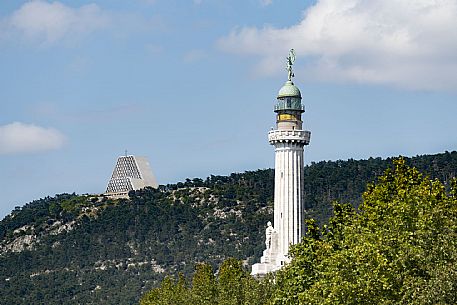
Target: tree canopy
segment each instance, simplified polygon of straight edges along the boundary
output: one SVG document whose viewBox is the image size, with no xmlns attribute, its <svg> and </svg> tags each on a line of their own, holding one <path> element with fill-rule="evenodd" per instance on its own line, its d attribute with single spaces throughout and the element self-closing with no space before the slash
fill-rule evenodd
<svg viewBox="0 0 457 305">
<path fill-rule="evenodd" d="M 302 243 L 291 248 L 292 262 L 277 274 L 277 289 L 273 300 L 273 304 L 457 304 L 457 182 L 453 178 L 447 186 L 437 180 L 431 180 L 419 173 L 417 169 L 406 166 L 403 158 L 395 161 L 395 168 L 379 178 L 377 184 L 370 184 L 363 196 L 363 201 L 357 212 L 349 205 L 335 203 L 334 214 L 329 223 L 320 229 L 311 220 L 308 225 L 308 232 Z"/>
<path fill-rule="evenodd" d="M 274 172 L 272 168 L 223 176 L 212 175 L 205 179 L 193 178 L 176 184 L 162 185 L 157 189 L 148 188 L 130 193 L 130 198 L 119 200 L 72 194 L 63 194 L 36 200 L 14 210 L 0 222 L 0 294 L 5 304 L 90 304 L 131 304 L 139 301 L 141 295 L 155 287 L 159 287 L 165 275 L 177 280 L 180 271 L 185 276 L 187 288 L 192 287 L 195 262 L 207 262 L 216 272 L 229 256 L 241 260 L 247 271 L 261 256 L 264 245 L 264 232 L 267 221 L 272 219 L 273 206 Z M 371 158 L 367 160 L 323 161 L 305 167 L 305 195 L 308 215 L 316 220 L 308 223 L 308 236 L 323 242 L 307 245 L 320 250 L 300 257 L 312 276 L 303 276 L 299 273 L 302 267 L 297 263 L 298 280 L 311 284 L 323 274 L 312 264 L 323 257 L 319 251 L 326 252 L 329 244 L 340 247 L 344 224 L 351 221 L 356 208 L 362 203 L 362 194 L 367 188 L 367 182 L 376 181 L 387 167 L 392 167 L 391 159 Z M 451 196 L 451 181 L 457 174 L 457 151 L 404 159 L 405 163 L 443 182 L 446 196 Z M 440 290 L 453 291 L 452 265 L 444 265 L 433 268 L 436 278 L 447 276 L 446 280 L 430 289 L 428 295 L 438 294 Z M 453 249 L 448 244 L 454 235 L 448 234 L 449 239 L 442 242 L 444 249 Z M 335 201 L 349 202 L 351 206 L 330 204 Z M 302 285 L 289 286 L 299 292 L 304 289 Z M 200 292 L 205 297 L 207 290 L 202 288 Z M 255 289 L 247 289 L 246 293 L 255 293 Z M 337 241 L 330 244 L 330 237 Z"/>
<path fill-rule="evenodd" d="M 207 305 L 259 305 L 266 304 L 271 299 L 273 291 L 272 275 L 259 280 L 252 278 L 247 270 L 243 267 L 242 262 L 233 258 L 229 258 L 222 263 L 217 276 L 214 275 L 213 270 L 210 265 L 204 264 L 197 264 L 196 269 L 190 286 L 181 274 L 176 282 L 171 276 L 164 279 L 160 287 L 153 289 L 143 296 L 140 301 L 140 305 Z"/>
<path fill-rule="evenodd" d="M 181 277 L 176 283 L 166 279 L 160 288 L 155 289 L 144 297 L 141 304 L 175 304 L 176 297 L 187 295 L 184 299 L 192 300 L 191 304 L 271 304 L 280 305 L 315 304 L 457 304 L 457 179 L 450 179 L 446 185 L 437 179 L 431 180 L 415 168 L 407 166 L 403 158 L 394 161 L 394 167 L 386 171 L 375 184 L 369 184 L 358 210 L 349 204 L 334 203 L 333 214 L 326 225 L 319 227 L 314 219 L 307 219 L 307 232 L 302 242 L 292 247 L 290 253 L 293 261 L 276 274 L 260 280 L 253 279 L 242 268 L 240 262 L 232 259 L 225 261 L 220 267 L 218 277 L 214 277 L 209 267 L 204 265 L 197 266 L 192 286 L 185 286 Z"/>
</svg>

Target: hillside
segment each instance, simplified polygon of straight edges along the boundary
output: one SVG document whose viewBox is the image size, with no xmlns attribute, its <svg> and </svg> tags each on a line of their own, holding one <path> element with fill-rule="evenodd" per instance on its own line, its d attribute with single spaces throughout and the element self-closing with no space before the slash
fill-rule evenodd
<svg viewBox="0 0 457 305">
<path fill-rule="evenodd" d="M 180 272 L 190 276 L 196 262 L 204 261 L 216 266 L 229 256 L 245 260 L 247 267 L 258 260 L 263 249 L 263 235 L 265 223 L 272 218 L 273 170 L 269 169 L 226 176 L 211 176 L 204 180 L 196 178 L 175 184 L 130 193 L 130 200 L 114 200 L 86 195 L 64 194 L 37 200 L 15 210 L 0 222 L 0 294 L 5 304 L 131 304 L 137 302 L 140 295 L 158 283 L 165 275 Z M 348 202 L 357 207 L 367 183 L 372 181 L 392 164 L 390 159 L 371 159 L 313 163 L 305 168 L 305 192 L 308 216 L 315 218 L 321 223 L 325 223 L 330 213 L 332 201 Z M 457 175 L 457 152 L 420 156 L 408 159 L 408 163 L 434 178 L 446 181 Z"/>
</svg>

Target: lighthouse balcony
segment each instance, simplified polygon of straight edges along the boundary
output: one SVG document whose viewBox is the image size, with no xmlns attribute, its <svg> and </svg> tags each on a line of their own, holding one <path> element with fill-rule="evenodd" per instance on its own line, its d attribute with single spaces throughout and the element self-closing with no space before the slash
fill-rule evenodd
<svg viewBox="0 0 457 305">
<path fill-rule="evenodd" d="M 297 142 L 305 144 L 303 145 L 308 145 L 310 141 L 311 133 L 310 131 L 300 130 L 271 130 L 268 134 L 268 139 L 271 145 L 277 142 Z"/>
</svg>

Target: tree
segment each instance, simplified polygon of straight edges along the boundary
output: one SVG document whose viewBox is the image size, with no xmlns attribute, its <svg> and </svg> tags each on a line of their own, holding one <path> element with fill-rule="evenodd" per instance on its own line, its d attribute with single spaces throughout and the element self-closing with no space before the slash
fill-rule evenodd
<svg viewBox="0 0 457 305">
<path fill-rule="evenodd" d="M 171 277 L 166 277 L 162 282 L 160 287 L 153 289 L 144 295 L 139 303 L 142 305 L 170 305 L 174 304 L 223 305 L 263 305 L 268 304 L 274 290 L 274 283 L 273 276 L 271 275 L 259 280 L 253 278 L 249 274 L 243 267 L 242 262 L 233 258 L 230 258 L 222 263 L 217 278 L 213 273 L 211 266 L 206 264 L 197 264 L 196 269 L 192 281 L 192 287 L 189 287 L 182 276 L 176 283 Z"/>
<path fill-rule="evenodd" d="M 395 170 L 387 170 L 376 185 L 369 185 L 363 197 L 363 201 L 357 213 L 348 206 L 336 204 L 334 209 L 335 213 L 328 224 L 318 235 L 312 227 L 303 241 L 291 249 L 292 262 L 278 274 L 278 288 L 274 300 L 274 304 L 457 304 L 457 183 L 454 178 L 447 193 L 446 186 L 437 180 L 431 180 L 423 176 L 414 168 L 406 166 L 404 159 L 399 159 L 394 162 Z"/>
<path fill-rule="evenodd" d="M 266 305 L 271 303 L 272 296 L 275 290 L 275 274 L 267 274 L 264 278 L 260 279 L 256 279 L 248 275 L 244 280 L 243 286 L 244 292 L 244 304 L 249 305 Z"/>
<path fill-rule="evenodd" d="M 218 282 L 218 305 L 239 305 L 244 304 L 244 291 L 243 287 L 244 279 L 248 276 L 247 272 L 243 268 L 241 262 L 233 258 L 230 258 L 223 262 L 220 268 Z"/>
<path fill-rule="evenodd" d="M 181 273 L 177 282 L 175 282 L 173 278 L 167 277 L 163 280 L 160 287 L 153 289 L 146 294 L 140 301 L 140 305 L 184 305 L 188 304 L 191 305 L 193 304 L 190 296 L 187 283 L 183 275 Z"/>
<path fill-rule="evenodd" d="M 201 263 L 196 265 L 195 272 L 193 277 L 192 282 L 191 294 L 195 304 L 210 305 L 217 304 L 217 298 L 216 279 L 214 275 L 211 265 Z"/>
</svg>

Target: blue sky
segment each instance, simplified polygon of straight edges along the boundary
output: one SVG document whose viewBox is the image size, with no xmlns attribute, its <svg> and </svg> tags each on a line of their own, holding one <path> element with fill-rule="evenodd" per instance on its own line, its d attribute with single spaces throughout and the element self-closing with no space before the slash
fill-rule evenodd
<svg viewBox="0 0 457 305">
<path fill-rule="evenodd" d="M 129 153 L 148 156 L 159 183 L 166 184 L 197 177 L 273 167 L 273 150 L 267 142 L 266 134 L 274 122 L 273 106 L 277 92 L 286 79 L 285 58 L 290 48 L 296 49 L 295 83 L 300 87 L 306 109 L 304 124 L 313 134 L 305 157 L 307 162 L 326 160 L 428 154 L 455 150 L 457 146 L 455 126 L 457 75 L 457 1 L 408 0 L 328 0 L 310 1 L 248 0 L 240 1 L 218 0 L 42 1 L 3 1 L 0 7 L 0 189 L 0 217 L 31 200 L 61 192 L 100 193 L 104 191 L 117 157 L 127 149 Z"/>
</svg>

